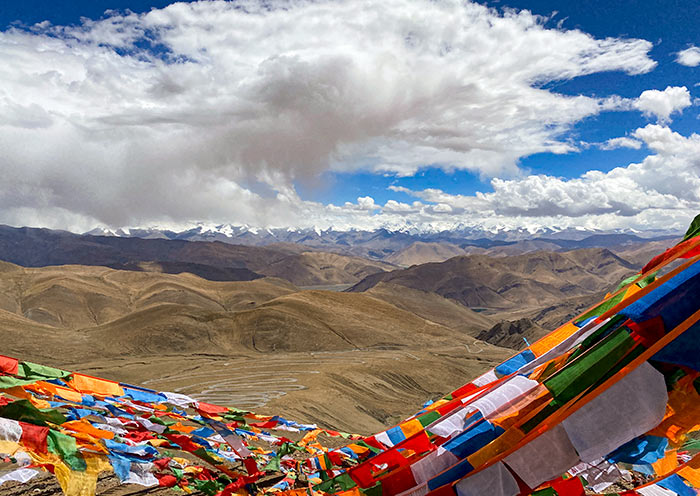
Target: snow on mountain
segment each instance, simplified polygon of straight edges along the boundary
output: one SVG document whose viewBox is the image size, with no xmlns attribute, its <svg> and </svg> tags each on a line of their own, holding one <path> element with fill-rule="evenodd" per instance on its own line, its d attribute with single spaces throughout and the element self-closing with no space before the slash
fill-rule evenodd
<svg viewBox="0 0 700 496">
<path fill-rule="evenodd" d="M 559 242 L 580 241 L 595 235 L 630 235 L 634 239 L 653 239 L 665 236 L 683 234 L 660 231 L 641 231 L 629 229 L 610 231 L 583 228 L 579 226 L 570 228 L 531 226 L 512 228 L 506 225 L 485 226 L 458 224 L 449 228 L 439 225 L 426 224 L 421 226 L 409 225 L 382 228 L 374 230 L 323 228 L 316 226 L 309 228 L 286 227 L 282 228 L 261 228 L 245 225 L 199 223 L 188 229 L 177 231 L 155 227 L 113 229 L 105 227 L 98 227 L 83 234 L 98 236 L 106 236 L 173 239 L 193 241 L 218 241 L 235 244 L 261 246 L 277 243 L 292 243 L 305 245 L 316 249 L 349 251 L 358 255 L 382 258 L 388 253 L 404 248 L 417 241 L 437 243 L 444 242 L 462 246 L 474 246 L 487 247 L 537 239 Z M 610 236 L 603 243 L 615 243 L 620 237 Z"/>
</svg>

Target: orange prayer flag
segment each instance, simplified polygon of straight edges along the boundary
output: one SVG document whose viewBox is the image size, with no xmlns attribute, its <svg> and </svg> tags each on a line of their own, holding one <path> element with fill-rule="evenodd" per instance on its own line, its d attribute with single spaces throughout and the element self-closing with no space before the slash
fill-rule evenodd
<svg viewBox="0 0 700 496">
<path fill-rule="evenodd" d="M 667 452 L 664 457 L 651 464 L 657 476 L 662 476 L 666 475 L 670 473 L 678 467 L 677 450 L 674 449 Z"/>
<path fill-rule="evenodd" d="M 415 419 L 406 422 L 402 424 L 400 424 L 400 428 L 404 435 L 407 439 L 420 432 L 424 429 L 422 425 L 419 420 Z"/>
<path fill-rule="evenodd" d="M 75 432 L 79 432 L 84 433 L 96 438 L 105 439 L 113 439 L 115 435 L 113 432 L 105 430 L 99 429 L 86 422 L 82 420 L 76 420 L 63 423 L 61 427 Z"/>
<path fill-rule="evenodd" d="M 78 391 L 92 395 L 105 396 L 123 396 L 124 392 L 122 388 L 118 383 L 81 374 L 74 373 L 69 384 Z"/>
</svg>

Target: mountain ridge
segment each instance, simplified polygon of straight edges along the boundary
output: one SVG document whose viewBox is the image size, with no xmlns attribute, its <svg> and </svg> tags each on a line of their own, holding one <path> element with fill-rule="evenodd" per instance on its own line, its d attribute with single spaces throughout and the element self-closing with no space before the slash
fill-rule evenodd
<svg viewBox="0 0 700 496">
<path fill-rule="evenodd" d="M 323 264 L 314 262 L 308 253 L 283 245 L 272 247 L 237 245 L 228 243 L 162 239 L 127 238 L 83 235 L 45 229 L 0 226 L 0 259 L 26 267 L 35 267 L 70 264 L 104 266 L 120 269 L 175 273 L 188 272 L 215 280 L 252 280 L 267 276 L 281 276 L 299 285 L 315 285 L 356 283 L 369 273 L 386 270 L 393 267 L 386 262 L 367 260 L 343 254 L 320 254 L 315 258 L 326 260 Z"/>
<path fill-rule="evenodd" d="M 637 267 L 604 248 L 586 248 L 567 252 L 539 252 L 507 257 L 489 257 L 485 255 L 467 255 L 452 258 L 446 261 L 429 263 L 382 273 L 372 274 L 347 290 L 351 292 L 363 292 L 369 290 L 381 282 L 396 284 L 419 290 L 436 293 L 468 307 L 480 307 L 506 309 L 527 303 L 542 306 L 565 298 L 595 293 L 620 281 L 627 275 L 636 271 Z"/>
</svg>

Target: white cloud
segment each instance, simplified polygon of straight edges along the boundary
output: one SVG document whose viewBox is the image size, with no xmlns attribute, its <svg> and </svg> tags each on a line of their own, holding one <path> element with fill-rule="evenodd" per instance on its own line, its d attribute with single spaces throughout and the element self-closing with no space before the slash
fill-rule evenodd
<svg viewBox="0 0 700 496">
<path fill-rule="evenodd" d="M 449 204 L 445 203 L 438 203 L 437 205 L 430 207 L 432 208 L 432 212 L 442 214 L 452 213 L 453 209 Z"/>
<path fill-rule="evenodd" d="M 599 148 L 603 150 L 612 150 L 622 148 L 627 148 L 639 150 L 642 146 L 642 142 L 638 140 L 632 138 L 626 137 L 619 137 L 610 139 L 603 143 L 599 145 Z"/>
<path fill-rule="evenodd" d="M 690 67 L 697 67 L 700 63 L 700 47 L 695 46 L 691 46 L 686 49 L 679 51 L 676 55 L 676 62 L 682 65 Z"/>
<path fill-rule="evenodd" d="M 492 193 L 478 193 L 473 196 L 451 195 L 436 189 L 413 192 L 402 190 L 426 201 L 450 205 L 462 213 L 452 222 L 463 222 L 468 219 L 486 225 L 502 224 L 516 226 L 523 224 L 566 227 L 580 225 L 601 229 L 626 227 L 649 228 L 681 228 L 700 211 L 700 134 L 685 137 L 664 126 L 650 124 L 635 131 L 632 137 L 646 144 L 653 152 L 640 163 L 635 163 L 606 172 L 592 170 L 572 180 L 546 175 L 534 175 L 512 180 L 492 179 Z"/>
<path fill-rule="evenodd" d="M 375 202 L 373 198 L 369 196 L 363 197 L 357 197 L 357 204 L 353 204 L 349 202 L 345 202 L 345 208 L 360 211 L 371 212 L 379 208 L 379 207 Z"/>
<path fill-rule="evenodd" d="M 637 109 L 643 112 L 644 115 L 655 118 L 662 123 L 670 121 L 670 117 L 673 113 L 680 112 L 685 108 L 691 105 L 691 100 L 689 91 L 686 86 L 678 87 L 674 87 L 668 86 L 665 90 L 661 91 L 657 90 L 647 90 L 643 92 L 634 104 Z"/>
<path fill-rule="evenodd" d="M 64 225 L 103 224 L 115 226 L 190 221 L 243 222 L 256 225 L 305 223 L 318 205 L 300 200 L 291 186 L 295 180 L 310 180 L 325 171 L 386 171 L 406 176 L 427 165 L 473 171 L 486 177 L 518 175 L 517 159 L 537 152 L 567 153 L 575 148 L 562 135 L 579 120 L 620 106 L 620 100 L 561 95 L 546 89 L 545 83 L 604 71 L 647 72 L 656 65 L 648 56 L 650 42 L 631 39 L 596 39 L 585 33 L 544 27 L 543 20 L 526 12 L 502 14 L 462 0 L 312 1 L 281 2 L 275 6 L 251 0 L 244 3 L 215 1 L 176 4 L 144 14 L 121 14 L 71 27 L 37 25 L 31 30 L 0 31 L 0 162 L 4 182 L 0 197 L 0 222 Z"/>
<path fill-rule="evenodd" d="M 419 212 L 424 205 L 420 201 L 415 201 L 411 204 L 404 203 L 391 199 L 386 202 L 382 209 L 383 213 L 402 213 L 402 214 Z"/>
</svg>

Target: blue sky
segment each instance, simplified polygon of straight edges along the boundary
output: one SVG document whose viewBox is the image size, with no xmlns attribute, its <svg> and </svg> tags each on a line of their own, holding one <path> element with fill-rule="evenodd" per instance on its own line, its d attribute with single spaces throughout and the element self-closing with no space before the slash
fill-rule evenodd
<svg viewBox="0 0 700 496">
<path fill-rule="evenodd" d="M 481 3 L 496 10 L 473 9 L 467 2 L 413 3 L 409 20 L 402 0 L 388 1 L 380 12 L 376 2 L 331 2 L 329 9 L 302 2 L 280 11 L 281 2 L 197 3 L 179 7 L 164 1 L 49 1 L 13 2 L 0 10 L 0 46 L 23 63 L 0 76 L 27 91 L 5 93 L 5 123 L 0 119 L 0 139 L 17 145 L 4 165 L 18 177 L 14 193 L 0 196 L 6 223 L 84 229 L 100 224 L 115 227 L 156 224 L 185 226 L 196 222 L 361 227 L 442 226 L 466 224 L 593 226 L 645 229 L 680 226 L 700 204 L 693 134 L 699 130 L 700 62 L 694 63 L 695 47 L 700 46 L 700 3 L 689 1 L 564 2 L 512 0 Z M 653 184 L 654 171 L 675 169 L 674 190 Z M 296 16 L 328 28 L 325 41 L 294 23 Z M 489 59 L 470 49 L 483 40 Z M 386 16 L 386 32 L 377 31 L 376 16 Z M 632 196 L 623 204 L 617 196 L 626 187 Z M 42 153 L 25 145 L 33 142 L 46 143 Z M 361 20 L 351 27 L 344 18 L 351 14 Z M 158 50 L 149 49 L 145 39 L 157 39 Z M 679 63 L 679 52 L 686 50 L 689 63 Z M 542 16 L 532 22 L 520 10 Z"/>
</svg>

